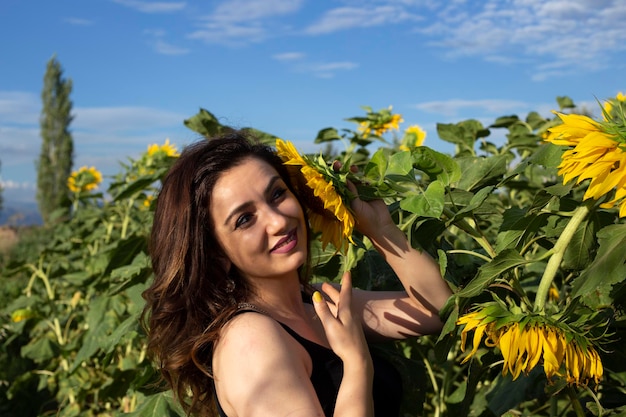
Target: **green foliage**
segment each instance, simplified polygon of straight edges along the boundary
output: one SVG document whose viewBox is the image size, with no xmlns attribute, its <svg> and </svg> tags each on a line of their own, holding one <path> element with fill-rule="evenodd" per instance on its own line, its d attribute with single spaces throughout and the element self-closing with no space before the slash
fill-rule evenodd
<svg viewBox="0 0 626 417">
<path fill-rule="evenodd" d="M 70 203 L 67 180 L 71 172 L 73 161 L 73 141 L 69 126 L 73 118 L 71 113 L 72 107 L 70 96 L 72 89 L 72 79 L 64 79 L 62 68 L 56 57 L 52 57 L 47 64 L 42 93 L 42 109 L 40 123 L 42 142 L 40 154 L 37 164 L 37 197 L 40 213 L 46 225 L 57 218 L 64 218 L 69 213 Z"/>
<path fill-rule="evenodd" d="M 579 187 L 563 186 L 555 173 L 563 149 L 542 142 L 541 135 L 557 121 L 541 118 L 535 111 L 523 119 L 512 115 L 500 117 L 487 127 L 475 120 L 438 126 L 439 136 L 457 147 L 454 155 L 446 155 L 419 145 L 400 151 L 397 140 L 379 140 L 394 120 L 389 108 L 377 113 L 366 107 L 367 116 L 348 118 L 362 127 L 365 121 L 376 135 L 366 135 L 358 130 L 325 128 L 314 141 L 328 145 L 341 141 L 347 149 L 323 156 L 360 167 L 360 190 L 370 198 L 385 198 L 394 219 L 414 245 L 432 254 L 455 293 L 441 313 L 445 323 L 441 334 L 376 347 L 401 369 L 405 384 L 404 415 L 445 416 L 573 416 L 588 415 L 617 416 L 626 411 L 626 359 L 623 354 L 626 291 L 623 248 L 626 230 L 615 209 L 597 209 L 576 227 L 553 281 L 560 297 L 548 299 L 545 314 L 554 314 L 570 325 L 580 325 L 595 336 L 605 368 L 604 380 L 595 390 L 547 380 L 540 367 L 514 380 L 501 374 L 501 354 L 494 348 L 480 347 L 471 361 L 463 364 L 456 321 L 472 304 L 497 298 L 530 308 L 555 247 L 583 198 Z M 3 282 L 12 282 L 11 290 L 2 290 L 6 301 L 2 314 L 0 365 L 0 415 L 112 416 L 127 413 L 131 415 L 184 415 L 170 393 L 159 384 L 155 370 L 146 358 L 144 333 L 137 320 L 143 304 L 141 293 L 152 277 L 146 246 L 152 218 L 151 198 L 174 157 L 147 154 L 138 160 L 128 160 L 108 190 L 108 199 L 99 194 L 79 194 L 69 221 L 41 229 L 29 248 L 18 247 L 2 271 Z M 397 279 L 366 238 L 358 235 L 346 258 L 313 242 L 314 280 L 336 280 L 346 266 L 353 267 L 354 284 L 365 289 L 398 289 Z M 184 123 L 203 136 L 230 131 L 204 109 Z M 559 108 L 572 108 L 571 99 L 559 97 Z M 273 144 L 274 136 L 256 131 L 268 143 Z M 370 154 L 368 146 L 378 141 L 383 145 Z"/>
</svg>

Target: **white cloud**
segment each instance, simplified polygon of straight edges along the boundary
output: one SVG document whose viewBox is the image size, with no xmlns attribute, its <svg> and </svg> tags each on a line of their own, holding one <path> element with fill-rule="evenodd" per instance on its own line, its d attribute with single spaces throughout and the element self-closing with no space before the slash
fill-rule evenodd
<svg viewBox="0 0 626 417">
<path fill-rule="evenodd" d="M 163 39 L 167 34 L 165 30 L 161 29 L 145 29 L 142 34 L 152 38 L 149 42 L 157 53 L 164 55 L 184 55 L 189 53 L 191 51 L 187 48 L 181 47 L 171 44 Z"/>
<path fill-rule="evenodd" d="M 311 73 L 316 76 L 322 78 L 333 78 L 337 71 L 343 71 L 352 70 L 358 68 L 358 64 L 353 62 L 345 61 L 339 62 L 329 62 L 325 63 L 313 64 L 302 68 L 307 72 Z"/>
<path fill-rule="evenodd" d="M 368 7 L 342 7 L 333 9 L 329 11 L 318 21 L 313 23 L 304 30 L 305 34 L 314 35 L 325 34 L 348 29 L 370 27 L 396 23 L 409 20 L 421 20 L 419 16 L 408 12 L 402 7 L 394 5 L 384 5 L 386 6 Z"/>
<path fill-rule="evenodd" d="M 118 163 L 134 152 L 138 156 L 151 143 L 163 143 L 168 136 L 174 141 L 180 140 L 181 132 L 186 131 L 182 121 L 188 116 L 158 109 L 131 106 L 127 107 L 74 108 L 75 118 L 70 126 L 74 142 L 75 164 L 102 166 L 110 172 L 116 172 L 119 167 Z M 30 117 L 22 116 L 18 124 L 12 123 L 11 112 L 0 111 L 0 158 L 3 178 L 9 179 L 17 176 L 34 175 L 35 163 L 40 151 L 41 141 L 38 119 L 38 113 L 31 112 Z M 14 102 L 30 103 L 29 94 L 24 93 L 0 94 L 5 99 L 9 96 L 17 98 Z"/>
<path fill-rule="evenodd" d="M 533 78 L 539 80 L 583 70 L 592 71 L 609 67 L 612 63 L 608 55 L 620 50 L 626 50 L 626 33 L 623 22 L 626 17 L 626 3 L 622 0 L 491 0 L 480 3 L 448 3 L 438 9 L 435 22 L 417 31 L 431 37 L 430 46 L 445 48 L 448 57 L 475 55 L 488 56 L 490 61 L 515 62 L 521 59 L 534 61 L 536 72 Z"/>
<path fill-rule="evenodd" d="M 303 4 L 303 0 L 233 0 L 220 3 L 211 14 L 200 19 L 199 29 L 192 32 L 187 37 L 209 43 L 236 46 L 263 41 L 276 32 L 279 25 L 273 19 L 277 17 L 297 12 Z"/>
<path fill-rule="evenodd" d="M 151 1 L 129 0 L 111 0 L 114 2 L 122 5 L 136 10 L 143 13 L 166 13 L 178 11 L 183 10 L 186 6 L 186 2 L 165 2 Z"/>
<path fill-rule="evenodd" d="M 349 61 L 321 62 L 311 62 L 305 60 L 306 56 L 305 54 L 296 52 L 287 52 L 289 53 L 284 53 L 273 55 L 272 58 L 287 65 L 294 72 L 309 74 L 319 78 L 332 78 L 340 71 L 347 71 L 355 69 L 359 67 L 357 63 Z"/>
<path fill-rule="evenodd" d="M 281 53 L 273 55 L 272 58 L 279 61 L 295 61 L 303 59 L 306 55 L 304 53 L 296 52 L 284 52 L 286 53 Z"/>
<path fill-rule="evenodd" d="M 241 22 L 254 20 L 292 13 L 300 9 L 304 0 L 229 0 L 218 5 L 210 17 L 210 20 L 225 22 Z"/>
<path fill-rule="evenodd" d="M 4 190 L 31 190 L 35 189 L 35 188 L 34 184 L 27 182 L 18 182 L 10 180 L 6 180 L 8 181 L 0 181 L 0 185 L 3 189 Z"/>
<path fill-rule="evenodd" d="M 415 108 L 430 113 L 442 115 L 449 117 L 458 115 L 463 109 L 472 109 L 473 112 L 480 111 L 484 111 L 501 115 L 510 112 L 518 111 L 521 109 L 527 109 L 531 107 L 526 103 L 520 101 L 510 100 L 487 99 L 481 100 L 472 100 L 452 99 L 453 100 L 423 102 L 415 105 Z"/>
<path fill-rule="evenodd" d="M 167 55 L 183 55 L 187 54 L 191 51 L 186 48 L 178 47 L 161 40 L 157 40 L 154 44 L 155 51 L 160 54 Z"/>
<path fill-rule="evenodd" d="M 37 124 L 40 113 L 41 105 L 40 98 L 36 95 L 28 92 L 12 91 L 0 91 L 0 123 L 7 124 Z"/>
<path fill-rule="evenodd" d="M 72 25 L 79 26 L 90 26 L 94 24 L 92 20 L 80 18 L 71 17 L 67 17 L 69 18 L 64 19 L 65 22 Z"/>
<path fill-rule="evenodd" d="M 189 34 L 188 38 L 202 41 L 206 43 L 217 44 L 222 44 L 232 46 L 237 46 L 260 42 L 267 38 L 268 34 L 264 26 L 259 23 L 254 22 L 243 24 L 237 24 L 229 22 L 219 22 L 211 21 L 202 25 L 202 29 L 193 32 Z"/>
<path fill-rule="evenodd" d="M 76 116 L 72 124 L 73 128 L 77 130 L 108 132 L 140 131 L 182 124 L 187 115 L 152 108 L 127 106 L 129 107 L 106 107 L 76 108 L 74 112 Z"/>
</svg>

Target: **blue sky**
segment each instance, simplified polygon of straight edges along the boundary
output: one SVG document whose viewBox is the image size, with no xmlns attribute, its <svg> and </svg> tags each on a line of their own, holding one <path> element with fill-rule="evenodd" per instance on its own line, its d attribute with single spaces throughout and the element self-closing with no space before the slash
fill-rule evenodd
<svg viewBox="0 0 626 417">
<path fill-rule="evenodd" d="M 75 168 L 94 165 L 106 175 L 118 173 L 121 162 L 140 155 L 151 143 L 162 143 L 168 138 L 180 147 L 197 139 L 197 135 L 183 126 L 183 120 L 206 108 L 227 124 L 237 127 L 253 126 L 294 142 L 304 152 L 316 151 L 313 140 L 319 130 L 328 127 L 352 127 L 343 119 L 364 114 L 360 106 L 370 106 L 376 110 L 390 106 L 404 117 L 403 129 L 417 123 L 427 131 L 426 145 L 447 153 L 453 149 L 437 137 L 434 125 L 476 118 L 487 124 L 499 116 L 510 114 L 526 115 L 532 109 L 546 115 L 556 107 L 555 97 L 568 95 L 579 105 L 596 110 L 595 98 L 606 99 L 626 90 L 626 1 L 620 0 L 236 0 L 225 1 L 67 0 L 1 0 L 0 7 L 0 171 L 6 205 L 35 199 L 36 164 L 41 142 L 39 135 L 40 96 L 46 63 L 55 54 L 73 85 L 74 120 L 71 126 L 75 145 Z"/>
</svg>

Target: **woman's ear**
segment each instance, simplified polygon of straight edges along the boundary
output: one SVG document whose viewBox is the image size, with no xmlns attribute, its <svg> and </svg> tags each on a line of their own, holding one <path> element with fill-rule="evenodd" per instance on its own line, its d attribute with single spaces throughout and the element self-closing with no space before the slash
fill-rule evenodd
<svg viewBox="0 0 626 417">
<path fill-rule="evenodd" d="M 232 263 L 228 257 L 221 255 L 217 257 L 217 260 L 222 268 L 224 269 L 222 270 L 228 274 L 229 274 L 231 269 L 233 267 Z"/>
</svg>

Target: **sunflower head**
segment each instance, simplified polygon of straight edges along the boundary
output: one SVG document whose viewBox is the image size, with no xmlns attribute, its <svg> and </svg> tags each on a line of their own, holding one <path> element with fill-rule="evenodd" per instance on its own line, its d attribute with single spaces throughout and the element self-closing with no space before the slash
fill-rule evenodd
<svg viewBox="0 0 626 417">
<path fill-rule="evenodd" d="M 277 153 L 287 167 L 291 175 L 292 182 L 307 213 L 312 230 L 319 233 L 323 250 L 330 242 L 338 251 L 345 252 L 350 242 L 354 244 L 352 236 L 355 223 L 353 215 L 349 208 L 348 199 L 349 192 L 345 183 L 345 178 L 334 172 L 332 168 L 328 166 L 321 156 L 315 159 L 300 155 L 292 144 L 278 139 L 276 143 Z"/>
<path fill-rule="evenodd" d="M 399 125 L 404 121 L 401 115 L 392 113 L 392 107 L 375 112 L 370 107 L 364 107 L 367 112 L 366 117 L 355 117 L 347 120 L 355 122 L 358 124 L 357 130 L 363 138 L 367 138 L 371 136 L 375 136 L 380 137 L 387 132 L 394 130 L 399 130 Z"/>
<path fill-rule="evenodd" d="M 574 180 L 579 184 L 586 180 L 591 180 L 584 195 L 585 200 L 591 198 L 598 200 L 606 196 L 610 197 L 600 206 L 610 208 L 617 204 L 621 205 L 619 212 L 620 217 L 626 216 L 626 119 L 622 112 L 618 118 L 604 111 L 606 122 L 598 122 L 587 116 L 572 114 L 568 115 L 556 113 L 563 123 L 550 129 L 545 140 L 554 144 L 567 147 L 558 166 L 558 174 L 562 176 L 564 184 Z"/>
<path fill-rule="evenodd" d="M 598 352 L 585 335 L 580 334 L 568 326 L 549 317 L 522 312 L 520 308 L 514 309 L 508 308 L 500 302 L 486 303 L 478 309 L 459 318 L 456 324 L 464 326 L 461 335 L 461 351 L 465 351 L 469 332 L 474 332 L 472 340 L 472 349 L 461 363 L 467 362 L 478 350 L 483 339 L 487 347 L 497 347 L 503 358 L 503 375 L 510 373 L 515 381 L 522 373 L 526 375 L 537 366 L 542 364 L 546 376 L 550 381 L 556 377 L 565 378 L 568 384 L 585 385 L 592 380 L 597 384 L 602 379 L 603 371 L 602 363 Z"/>
<path fill-rule="evenodd" d="M 102 174 L 94 167 L 83 166 L 79 170 L 72 172 L 67 181 L 68 189 L 72 192 L 78 194 L 78 193 L 91 191 L 97 188 L 102 181 Z"/>
<path fill-rule="evenodd" d="M 166 139 L 165 143 L 162 145 L 155 144 L 149 145 L 146 154 L 151 157 L 177 157 L 180 155 L 177 151 L 176 146 L 170 143 L 169 139 Z"/>
<path fill-rule="evenodd" d="M 418 125 L 412 125 L 405 130 L 404 135 L 402 142 L 400 146 L 400 150 L 406 151 L 416 147 L 422 146 L 423 143 L 426 137 L 426 132 Z"/>
</svg>

